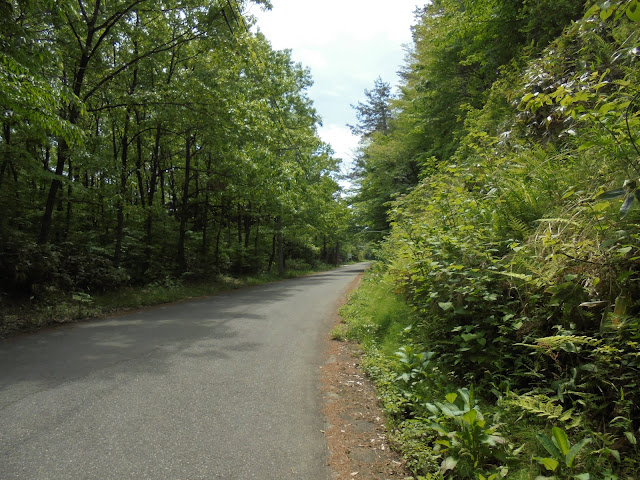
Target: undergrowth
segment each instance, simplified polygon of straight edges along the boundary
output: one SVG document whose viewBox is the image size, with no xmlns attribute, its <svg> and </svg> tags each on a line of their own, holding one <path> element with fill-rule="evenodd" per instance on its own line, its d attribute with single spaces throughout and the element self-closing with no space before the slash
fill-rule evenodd
<svg viewBox="0 0 640 480">
<path fill-rule="evenodd" d="M 393 291 L 389 275 L 378 265 L 371 270 L 340 312 L 343 319 L 340 338 L 359 340 L 365 348 L 366 356 L 361 365 L 376 385 L 378 396 L 387 416 L 390 436 L 395 448 L 405 457 L 408 466 L 419 480 L 426 479 L 506 478 L 517 479 L 552 478 L 542 475 L 546 472 L 558 478 L 634 478 L 617 476 L 610 471 L 616 460 L 624 461 L 612 447 L 610 438 L 593 431 L 576 412 L 564 410 L 559 401 L 542 395 L 499 391 L 496 386 L 479 381 L 466 386 L 434 352 L 425 351 L 439 342 L 438 337 L 426 342 L 418 329 L 420 317 Z M 388 323 L 389 315 L 396 319 L 393 329 Z"/>
<path fill-rule="evenodd" d="M 640 471 L 640 223 L 640 162 L 640 4 L 635 0 L 589 3 L 583 20 L 572 23 L 540 55 L 503 68 L 501 77 L 486 93 L 486 103 L 466 115 L 465 129 L 450 160 L 430 167 L 412 191 L 388 204 L 391 229 L 381 247 L 380 263 L 343 311 L 351 335 L 363 341 L 369 353 L 368 371 L 378 382 L 397 442 L 418 477 L 457 479 L 539 478 L 613 480 L 636 480 Z"/>
</svg>

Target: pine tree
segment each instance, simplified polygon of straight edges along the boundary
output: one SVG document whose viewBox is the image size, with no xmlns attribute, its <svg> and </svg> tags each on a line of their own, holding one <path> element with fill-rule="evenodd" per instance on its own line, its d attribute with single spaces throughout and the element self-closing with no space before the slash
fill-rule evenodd
<svg viewBox="0 0 640 480">
<path fill-rule="evenodd" d="M 371 91 L 365 89 L 366 103 L 360 102 L 356 105 L 351 105 L 356 111 L 358 121 L 358 125 L 348 125 L 354 135 L 361 135 L 364 137 L 369 137 L 375 132 L 388 133 L 389 129 L 389 122 L 391 118 L 391 114 L 390 101 L 392 97 L 390 84 L 378 77 L 374 83 L 374 87 Z"/>
</svg>

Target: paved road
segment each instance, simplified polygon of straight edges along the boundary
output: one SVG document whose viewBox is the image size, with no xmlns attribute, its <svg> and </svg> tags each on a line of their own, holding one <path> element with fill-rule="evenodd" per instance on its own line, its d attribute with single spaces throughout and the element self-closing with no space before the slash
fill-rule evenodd
<svg viewBox="0 0 640 480">
<path fill-rule="evenodd" d="M 50 330 L 0 343 L 0 479 L 178 479 L 187 480 L 200 479 L 323 480 L 331 477 L 326 465 L 326 447 L 322 431 L 324 427 L 318 381 L 323 358 L 322 338 L 329 332 L 337 299 L 365 265 L 361 264 L 326 273 L 247 289 L 200 300 L 160 307 L 134 314 Z"/>
</svg>

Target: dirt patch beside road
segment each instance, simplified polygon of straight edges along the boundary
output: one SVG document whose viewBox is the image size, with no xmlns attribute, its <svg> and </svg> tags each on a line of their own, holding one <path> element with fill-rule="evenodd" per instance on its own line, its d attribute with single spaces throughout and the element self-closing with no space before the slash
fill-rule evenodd
<svg viewBox="0 0 640 480">
<path fill-rule="evenodd" d="M 327 359 L 322 371 L 324 410 L 327 425 L 325 435 L 329 450 L 329 464 L 333 479 L 340 480 L 360 479 L 371 480 L 383 480 L 412 478 L 401 457 L 390 448 L 385 425 L 385 417 L 379 405 L 374 386 L 359 367 L 359 359 L 363 353 L 361 347 L 355 343 L 327 339 Z M 349 292 L 359 284 L 359 278 L 349 286 Z M 336 323 L 341 320 L 337 316 Z"/>
</svg>

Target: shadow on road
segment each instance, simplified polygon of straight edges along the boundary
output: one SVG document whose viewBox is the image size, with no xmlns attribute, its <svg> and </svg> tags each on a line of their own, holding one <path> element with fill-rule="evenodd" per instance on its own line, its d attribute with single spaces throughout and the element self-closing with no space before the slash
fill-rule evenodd
<svg viewBox="0 0 640 480">
<path fill-rule="evenodd" d="M 348 276 L 353 276 L 365 270 L 366 265 L 356 265 L 325 273 L 230 292 L 216 296 L 152 308 L 131 314 L 65 326 L 34 334 L 0 342 L 0 393 L 0 409 L 30 392 L 35 392 L 66 382 L 78 380 L 90 374 L 95 378 L 112 376 L 112 366 L 118 366 L 118 372 L 134 377 L 140 373 L 165 374 L 177 357 L 184 359 L 205 357 L 221 360 L 259 350 L 261 343 L 243 341 L 242 330 L 255 327 L 254 323 L 267 320 L 261 313 L 270 305 L 295 295 L 311 286 Z M 153 361 L 149 362 L 134 361 L 142 356 L 150 357 Z"/>
</svg>

